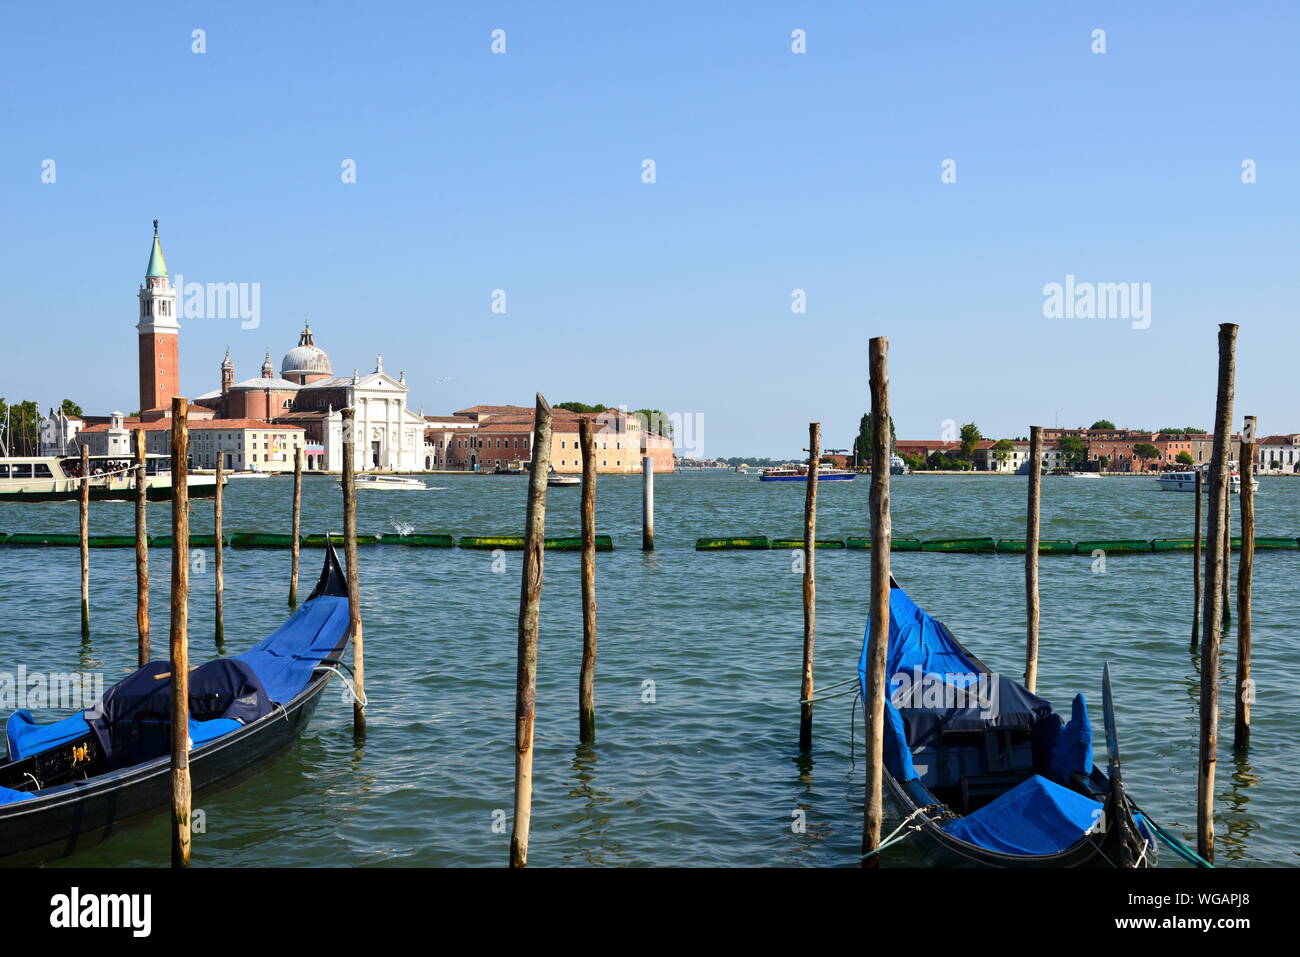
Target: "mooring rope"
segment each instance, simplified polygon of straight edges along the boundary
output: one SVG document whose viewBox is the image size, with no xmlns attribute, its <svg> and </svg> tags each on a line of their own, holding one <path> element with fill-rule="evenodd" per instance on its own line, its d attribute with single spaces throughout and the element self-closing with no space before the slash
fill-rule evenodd
<svg viewBox="0 0 1300 957">
<path fill-rule="evenodd" d="M 322 669 L 337 675 L 344 684 L 355 702 L 364 708 L 368 706 L 368 696 L 358 697 L 353 685 L 349 682 L 346 676 L 336 667 L 332 665 L 325 665 L 322 661 Z"/>
<path fill-rule="evenodd" d="M 927 805 L 916 810 L 903 819 L 899 826 L 886 837 L 877 848 L 861 855 L 861 860 L 878 854 L 888 847 L 907 839 L 915 833 L 919 832 L 927 821 L 919 824 L 909 826 L 909 822 L 914 818 L 931 810 L 935 805 Z M 904 829 L 908 829 L 908 833 L 898 836 Z"/>
<path fill-rule="evenodd" d="M 846 690 L 827 695 L 817 695 L 808 699 L 799 699 L 801 704 L 818 702 L 832 699 L 852 694 L 858 694 L 860 689 L 854 688 Z"/>
<path fill-rule="evenodd" d="M 1133 808 L 1141 814 L 1144 821 L 1150 824 L 1155 835 L 1162 840 L 1176 853 L 1185 860 L 1201 868 L 1213 869 L 1215 865 L 1205 859 L 1185 845 L 1161 826 L 1145 811 L 1130 800 Z"/>
</svg>

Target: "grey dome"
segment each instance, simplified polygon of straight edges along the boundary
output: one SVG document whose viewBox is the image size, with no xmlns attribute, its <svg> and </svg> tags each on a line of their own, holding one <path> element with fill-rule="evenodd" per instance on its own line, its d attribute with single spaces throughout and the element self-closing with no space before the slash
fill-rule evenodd
<svg viewBox="0 0 1300 957">
<path fill-rule="evenodd" d="M 309 326 L 305 326 L 300 338 L 299 344 L 284 356 L 281 366 L 281 375 L 292 374 L 319 374 L 332 375 L 332 366 L 329 358 L 325 352 L 314 345 L 313 337 Z"/>
</svg>

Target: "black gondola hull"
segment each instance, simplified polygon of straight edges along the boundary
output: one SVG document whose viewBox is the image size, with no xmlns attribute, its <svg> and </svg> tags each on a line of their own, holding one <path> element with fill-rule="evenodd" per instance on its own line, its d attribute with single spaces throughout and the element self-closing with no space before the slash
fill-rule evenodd
<svg viewBox="0 0 1300 957">
<path fill-rule="evenodd" d="M 119 832 L 148 821 L 171 807 L 170 757 L 163 757 L 122 771 L 63 786 L 46 795 L 26 801 L 0 806 L 0 865 L 39 864 L 91 847 Z M 250 725 L 191 750 L 190 767 L 193 795 L 205 797 L 244 781 L 287 751 L 309 722 L 330 679 L 330 672 L 318 672 L 309 685 L 284 710 L 280 709 Z"/>
</svg>

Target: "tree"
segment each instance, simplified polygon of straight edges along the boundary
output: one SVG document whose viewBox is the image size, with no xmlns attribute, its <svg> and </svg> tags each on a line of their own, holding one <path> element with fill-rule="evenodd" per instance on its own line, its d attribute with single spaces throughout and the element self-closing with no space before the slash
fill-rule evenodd
<svg viewBox="0 0 1300 957">
<path fill-rule="evenodd" d="M 8 404 L 0 397 L 0 428 L 4 428 L 4 445 L 10 455 L 25 456 L 39 454 L 39 423 L 41 416 L 36 402 L 30 400 L 22 401 L 16 404 Z"/>
<path fill-rule="evenodd" d="M 1009 460 L 1014 449 L 1013 443 L 1008 439 L 1005 438 L 995 443 L 992 450 L 995 459 L 999 465 L 1005 465 Z"/>
<path fill-rule="evenodd" d="M 61 408 L 62 413 L 66 416 L 73 416 L 80 417 L 84 415 L 82 407 L 71 400 L 72 399 L 65 398 L 62 403 Z"/>
<path fill-rule="evenodd" d="M 1095 422 L 1093 424 L 1090 428 L 1092 430 L 1117 430 L 1115 424 L 1109 420 L 1103 419 Z"/>
<path fill-rule="evenodd" d="M 583 403 L 570 401 L 557 404 L 555 408 L 562 409 L 573 412 L 583 414 L 597 413 L 606 411 L 609 407 L 602 404 L 590 405 Z"/>
<path fill-rule="evenodd" d="M 1134 454 L 1146 463 L 1152 459 L 1159 458 L 1160 452 L 1158 448 L 1150 443 L 1137 443 L 1134 447 Z"/>
<path fill-rule="evenodd" d="M 972 422 L 961 426 L 960 431 L 961 448 L 960 455 L 961 460 L 971 460 L 976 444 L 983 438 L 976 424 Z"/>
<path fill-rule="evenodd" d="M 1178 453 L 1176 460 L 1179 464 L 1190 466 L 1194 465 L 1194 459 L 1188 451 L 1184 450 Z"/>
<path fill-rule="evenodd" d="M 872 453 L 873 430 L 872 413 L 868 412 L 861 417 L 859 432 L 853 443 L 854 457 L 857 464 L 865 466 L 871 461 Z M 890 437 L 889 450 L 892 455 L 896 442 L 896 433 L 894 423 L 891 416 L 890 423 Z"/>
<path fill-rule="evenodd" d="M 639 417 L 645 429 L 652 434 L 668 437 L 673 436 L 673 428 L 666 414 L 656 409 L 640 409 L 629 414 Z"/>
<path fill-rule="evenodd" d="M 1188 426 L 1190 427 L 1168 427 L 1157 430 L 1160 435 L 1177 435 L 1181 434 L 1196 435 L 1209 434 L 1204 430 Z"/>
<path fill-rule="evenodd" d="M 918 452 L 913 454 L 903 454 L 902 457 L 909 470 L 914 471 L 923 470 L 928 467 L 925 457 Z"/>
<path fill-rule="evenodd" d="M 1087 443 L 1081 438 L 1077 436 L 1064 436 L 1057 442 L 1057 448 L 1063 461 L 1068 469 L 1079 470 L 1087 460 L 1088 448 Z"/>
<path fill-rule="evenodd" d="M 935 451 L 930 454 L 926 460 L 927 467 L 932 470 L 945 470 L 949 468 L 951 463 L 950 459 L 941 452 Z"/>
</svg>

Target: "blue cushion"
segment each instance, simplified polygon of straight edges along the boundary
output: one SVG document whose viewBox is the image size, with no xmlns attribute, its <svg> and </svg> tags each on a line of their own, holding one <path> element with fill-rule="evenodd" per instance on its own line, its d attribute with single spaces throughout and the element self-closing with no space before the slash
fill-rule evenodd
<svg viewBox="0 0 1300 957">
<path fill-rule="evenodd" d="M 195 747 L 238 729 L 243 726 L 238 720 L 231 718 L 218 718 L 205 721 L 196 721 L 190 718 L 189 729 L 191 744 Z"/>
<path fill-rule="evenodd" d="M 1081 840 L 1089 829 L 1095 826 L 1102 813 L 1102 804 L 1059 785 L 1039 775 L 1033 775 L 989 804 L 970 814 L 944 825 L 949 834 L 986 849 L 1014 855 L 1043 855 L 1063 851 Z"/>
<path fill-rule="evenodd" d="M 81 712 L 47 726 L 35 724 L 29 711 L 21 710 L 13 713 L 6 723 L 6 737 L 10 761 L 18 760 L 50 749 L 64 743 L 82 737 L 91 731 Z"/>
</svg>

